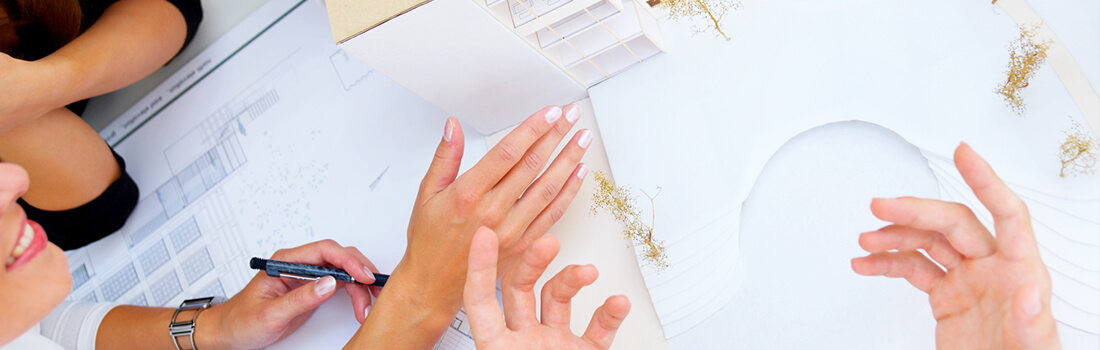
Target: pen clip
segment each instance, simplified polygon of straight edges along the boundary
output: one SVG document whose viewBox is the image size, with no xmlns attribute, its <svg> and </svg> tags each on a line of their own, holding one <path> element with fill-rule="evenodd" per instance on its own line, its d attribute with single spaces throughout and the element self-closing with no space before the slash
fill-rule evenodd
<svg viewBox="0 0 1100 350">
<path fill-rule="evenodd" d="M 306 280 L 311 281 L 319 279 L 319 277 L 304 276 L 300 275 L 285 273 L 283 273 L 278 276 L 281 277 L 285 277 L 303 280 Z"/>
</svg>

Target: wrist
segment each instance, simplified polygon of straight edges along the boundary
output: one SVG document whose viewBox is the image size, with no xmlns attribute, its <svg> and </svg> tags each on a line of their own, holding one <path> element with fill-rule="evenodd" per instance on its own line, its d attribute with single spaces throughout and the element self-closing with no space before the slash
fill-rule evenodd
<svg viewBox="0 0 1100 350">
<path fill-rule="evenodd" d="M 201 312 L 196 319 L 194 337 L 196 350 L 232 349 L 229 345 L 224 342 L 226 338 L 222 332 L 225 330 L 224 323 L 224 313 L 227 309 L 222 305 L 216 305 Z"/>
</svg>

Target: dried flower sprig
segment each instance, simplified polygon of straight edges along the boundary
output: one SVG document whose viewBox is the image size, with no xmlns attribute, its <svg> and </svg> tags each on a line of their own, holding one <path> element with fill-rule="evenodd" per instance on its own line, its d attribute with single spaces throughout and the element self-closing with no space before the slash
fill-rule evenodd
<svg viewBox="0 0 1100 350">
<path fill-rule="evenodd" d="M 1067 137 L 1060 147 L 1060 158 L 1062 165 L 1060 176 L 1065 178 L 1068 175 L 1088 175 L 1095 172 L 1098 158 L 1097 139 L 1089 134 L 1089 133 L 1078 121 L 1073 121 L 1071 129 L 1065 132 Z"/>
<path fill-rule="evenodd" d="M 623 235 L 629 239 L 635 247 L 643 247 L 643 260 L 649 265 L 660 271 L 668 267 L 666 250 L 662 241 L 655 241 L 653 237 L 655 215 L 652 209 L 650 224 L 646 224 L 640 217 L 641 213 L 636 204 L 637 197 L 633 196 L 628 186 L 618 186 L 605 173 L 597 171 L 594 175 L 597 182 L 597 188 L 592 197 L 593 204 L 589 212 L 594 215 L 601 209 L 611 213 L 615 220 L 625 224 Z M 657 187 L 658 192 L 653 197 L 642 191 L 649 200 L 652 208 L 661 188 Z"/>
<path fill-rule="evenodd" d="M 661 6 L 667 9 L 670 18 L 675 20 L 683 18 L 695 18 L 710 22 L 706 29 L 695 27 L 695 32 L 703 32 L 709 30 L 713 31 L 716 37 L 720 36 L 728 41 L 732 39 L 721 29 L 721 22 L 724 16 L 731 10 L 736 10 L 740 8 L 741 4 L 741 0 L 648 0 L 647 3 L 652 7 Z"/>
<path fill-rule="evenodd" d="M 1009 44 L 1010 58 L 1006 73 L 1007 77 L 1005 82 L 999 85 L 995 92 L 1003 96 L 1006 102 L 1018 116 L 1023 116 L 1026 111 L 1026 105 L 1019 91 L 1028 86 L 1030 81 L 1045 61 L 1047 56 L 1047 51 L 1050 47 L 1050 42 L 1045 40 L 1041 41 L 1036 38 L 1036 27 L 1024 25 L 1020 27 L 1021 32 L 1020 36 Z"/>
</svg>

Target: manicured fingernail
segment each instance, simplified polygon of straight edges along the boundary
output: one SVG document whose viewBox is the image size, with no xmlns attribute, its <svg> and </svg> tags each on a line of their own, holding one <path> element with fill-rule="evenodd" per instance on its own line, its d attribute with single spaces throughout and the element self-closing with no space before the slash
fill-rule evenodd
<svg viewBox="0 0 1100 350">
<path fill-rule="evenodd" d="M 582 130 L 580 136 L 577 141 L 578 147 L 579 145 L 582 149 L 586 149 L 590 144 L 592 140 L 592 133 L 588 130 Z"/>
<path fill-rule="evenodd" d="M 364 266 L 363 269 L 366 274 L 370 277 L 370 281 L 363 281 L 366 282 L 371 283 L 375 281 L 376 279 L 375 275 L 374 274 L 368 267 Z"/>
<path fill-rule="evenodd" d="M 562 109 L 556 106 L 550 109 L 544 116 L 546 120 L 549 124 L 552 124 L 558 120 L 562 115 Z"/>
<path fill-rule="evenodd" d="M 579 117 L 581 113 L 580 108 L 574 105 L 570 105 L 566 107 L 565 118 L 571 123 L 575 122 Z"/>
<path fill-rule="evenodd" d="M 443 137 L 446 142 L 450 142 L 452 137 L 453 131 L 453 123 L 451 119 L 448 119 L 445 126 L 445 131 Z"/>
<path fill-rule="evenodd" d="M 1039 292 L 1033 289 L 1032 291 L 1028 291 L 1029 294 L 1026 298 L 1025 302 L 1023 306 L 1023 310 L 1025 314 L 1028 318 L 1032 318 L 1038 315 L 1042 309 L 1042 305 Z"/>
<path fill-rule="evenodd" d="M 365 307 L 364 313 L 364 317 L 365 317 L 370 313 L 372 306 L 369 305 Z"/>
<path fill-rule="evenodd" d="M 578 170 L 577 171 L 576 176 L 581 179 L 584 179 L 588 171 L 588 168 L 586 164 L 581 164 Z"/>
<path fill-rule="evenodd" d="M 335 279 L 331 276 L 325 276 L 315 281 L 315 292 L 318 297 L 322 297 L 333 291 L 336 285 Z"/>
</svg>

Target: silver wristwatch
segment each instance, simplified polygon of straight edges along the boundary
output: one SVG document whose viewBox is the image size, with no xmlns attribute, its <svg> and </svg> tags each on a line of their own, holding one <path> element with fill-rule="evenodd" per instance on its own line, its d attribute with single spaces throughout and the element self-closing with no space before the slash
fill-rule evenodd
<svg viewBox="0 0 1100 350">
<path fill-rule="evenodd" d="M 194 339 L 195 323 L 199 314 L 204 310 L 209 308 L 219 303 L 221 298 L 217 297 L 207 297 L 184 300 L 174 313 L 169 326 L 169 331 L 177 350 L 197 350 Z M 184 314 L 184 321 L 178 321 L 179 316 Z M 181 344 L 190 344 L 190 348 L 184 348 Z M 183 342 L 181 343 L 181 338 L 185 338 Z"/>
</svg>

